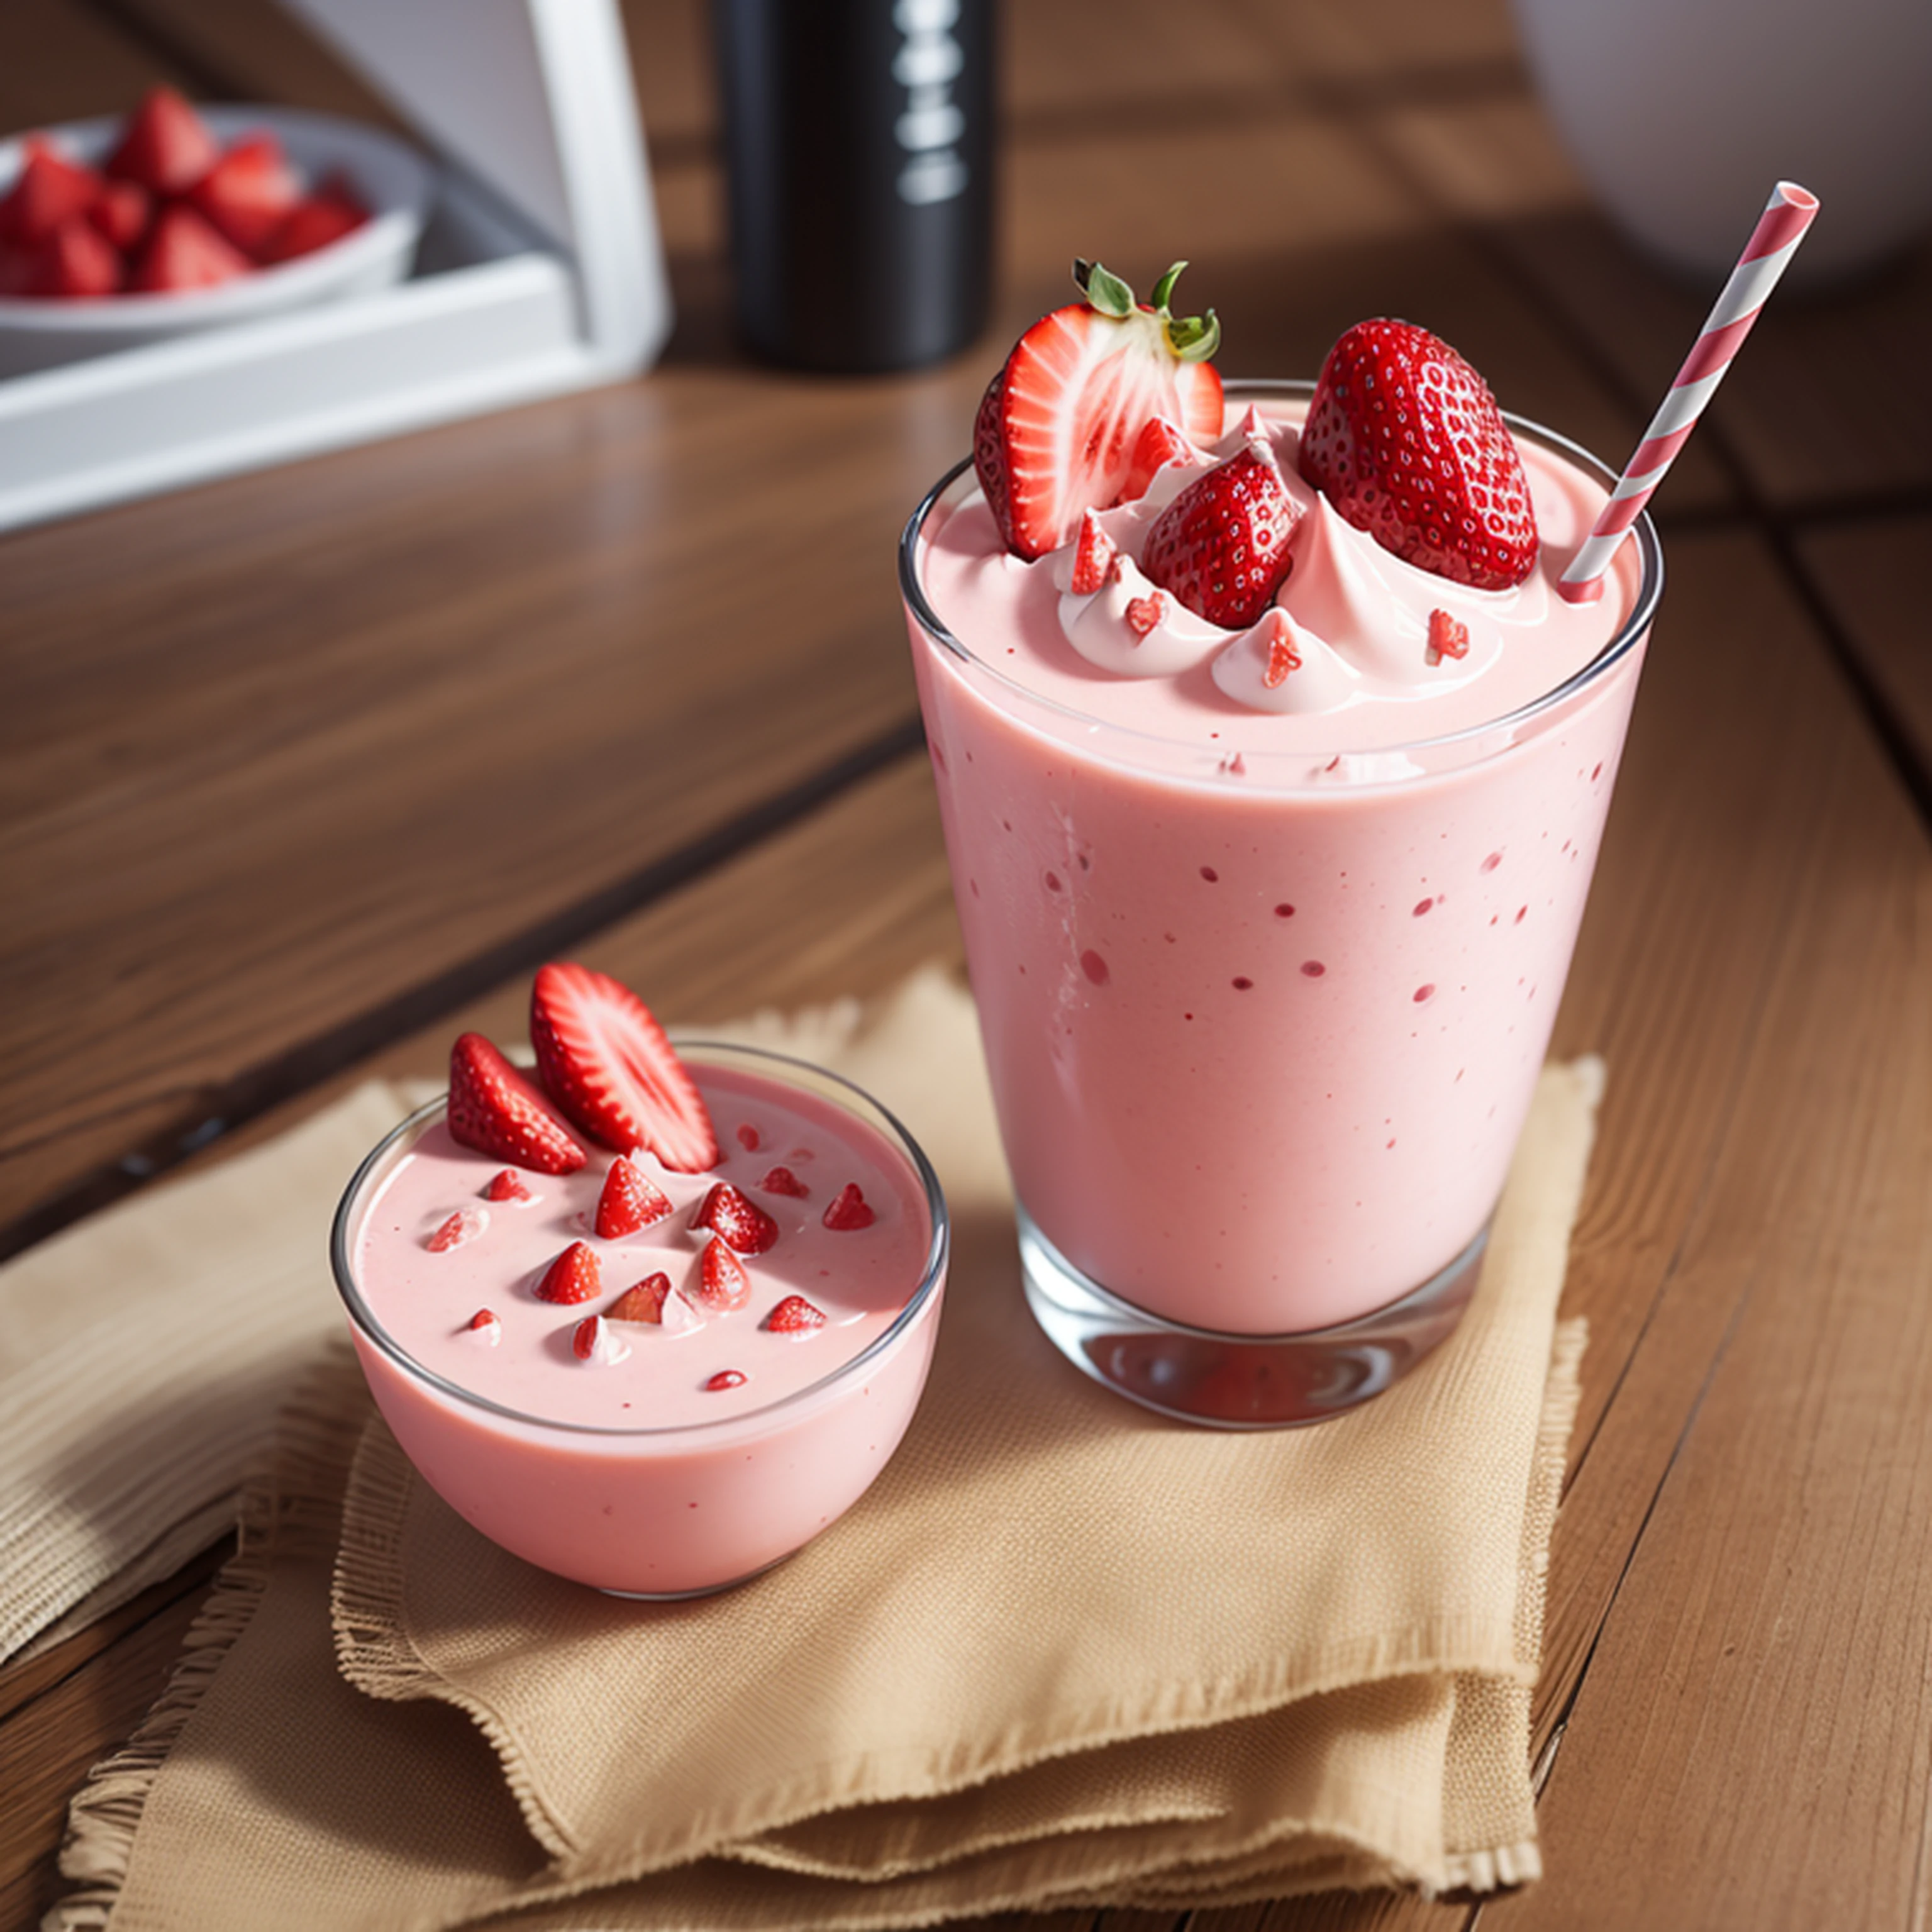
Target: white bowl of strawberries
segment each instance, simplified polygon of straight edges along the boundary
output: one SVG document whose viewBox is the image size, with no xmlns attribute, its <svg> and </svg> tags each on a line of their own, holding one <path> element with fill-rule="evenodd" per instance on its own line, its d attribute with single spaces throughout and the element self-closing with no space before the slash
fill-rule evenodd
<svg viewBox="0 0 1932 1932">
<path fill-rule="evenodd" d="M 378 130 L 332 117 L 278 107 L 232 106 L 196 110 L 171 89 L 155 88 L 130 116 L 68 124 L 0 142 L 0 374 L 16 374 L 391 286 L 407 274 L 434 191 L 430 167 L 406 145 Z"/>
</svg>

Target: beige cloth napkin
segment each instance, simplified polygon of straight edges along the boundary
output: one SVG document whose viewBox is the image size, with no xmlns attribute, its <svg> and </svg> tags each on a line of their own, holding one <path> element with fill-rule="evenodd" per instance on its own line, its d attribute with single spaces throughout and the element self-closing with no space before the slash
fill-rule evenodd
<svg viewBox="0 0 1932 1932">
<path fill-rule="evenodd" d="M 1054 1355 L 1026 1316 L 969 1001 L 929 974 L 862 1024 L 850 1010 L 758 1030 L 873 1087 L 928 1144 L 954 1205 L 959 1239 L 932 1384 L 900 1454 L 852 1514 L 790 1563 L 736 1593 L 683 1606 L 622 1604 L 544 1576 L 495 1551 L 415 1480 L 337 1349 L 290 1407 L 271 1468 L 247 1493 L 242 1539 L 169 1697 L 78 1799 L 63 1868 L 83 1885 L 52 1922 L 141 1928 L 454 1926 L 492 1915 L 539 1927 L 892 1927 L 1020 1906 L 1216 1904 L 1337 1885 L 1495 1886 L 1538 1870 L 1527 1757 L 1544 1579 L 1583 1338 L 1554 1316 L 1601 1082 L 1595 1062 L 1546 1072 L 1478 1298 L 1457 1336 L 1388 1396 L 1319 1429 L 1252 1436 L 1191 1430 L 1151 1418 L 1097 1390 Z"/>
</svg>

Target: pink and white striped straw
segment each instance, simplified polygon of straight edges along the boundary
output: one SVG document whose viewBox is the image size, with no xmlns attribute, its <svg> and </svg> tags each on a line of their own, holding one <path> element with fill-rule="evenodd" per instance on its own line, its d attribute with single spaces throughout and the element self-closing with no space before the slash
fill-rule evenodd
<svg viewBox="0 0 1932 1932">
<path fill-rule="evenodd" d="M 1780 181 L 1680 370 L 1591 532 L 1559 581 L 1559 592 L 1570 602 L 1590 602 L 1602 595 L 1601 578 L 1623 537 L 1637 518 L 1688 436 L 1816 215 L 1820 202 L 1808 190 L 1792 182 Z"/>
</svg>

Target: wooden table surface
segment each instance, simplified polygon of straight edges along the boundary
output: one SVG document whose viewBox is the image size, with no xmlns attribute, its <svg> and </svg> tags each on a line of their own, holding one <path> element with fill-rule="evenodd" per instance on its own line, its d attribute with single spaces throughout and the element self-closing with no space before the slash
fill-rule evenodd
<svg viewBox="0 0 1932 1932">
<path fill-rule="evenodd" d="M 665 361 L 644 380 L 0 538 L 0 1224 L 10 1252 L 164 1171 L 276 1130 L 367 1070 L 431 1072 L 458 1025 L 513 1026 L 530 970 L 565 950 L 622 974 L 686 1021 L 873 989 L 958 947 L 893 582 L 892 544 L 909 505 L 963 447 L 976 394 L 1016 328 L 1065 298 L 1070 257 L 1096 254 L 1144 285 L 1173 257 L 1226 320 L 1229 373 L 1310 374 L 1338 330 L 1364 314 L 1406 313 L 1457 343 L 1508 404 L 1621 460 L 1708 305 L 1646 268 L 1596 215 L 1529 89 L 1503 1 L 1012 0 L 997 325 L 954 365 L 904 379 L 808 381 L 750 366 L 732 349 L 700 0 L 652 0 L 629 11 L 680 321 Z M 1932 1910 L 1932 660 L 1922 586 L 1932 535 L 1932 251 L 1848 295 L 1776 302 L 1660 500 L 1671 581 L 1556 1046 L 1607 1057 L 1610 1094 L 1566 1298 L 1592 1335 L 1551 1570 L 1548 1649 L 1534 1720 L 1546 1879 L 1490 1902 L 1338 1897 L 1194 1916 L 1194 1928 L 1924 1927 Z M 163 74 L 196 92 L 380 112 L 262 0 L 15 0 L 0 16 L 0 128 L 101 111 Z M 158 1692 L 220 1550 L 40 1660 L 0 1670 L 0 1923 L 27 1924 L 56 1891 L 52 1859 L 70 1793 Z"/>
</svg>

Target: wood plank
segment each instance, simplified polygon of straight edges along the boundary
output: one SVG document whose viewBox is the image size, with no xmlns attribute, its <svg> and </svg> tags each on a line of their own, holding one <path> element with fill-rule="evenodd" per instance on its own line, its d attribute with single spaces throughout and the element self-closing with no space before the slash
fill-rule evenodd
<svg viewBox="0 0 1932 1932">
<path fill-rule="evenodd" d="M 10 0 L 0 11 L 0 134 L 90 117 L 132 106 L 154 80 L 182 78 L 78 0 Z"/>
<path fill-rule="evenodd" d="M 1928 649 L 1924 581 L 1928 558 L 1932 556 L 1932 516 L 1918 513 L 1818 530 L 1801 538 L 1798 550 L 1840 622 L 1861 665 L 1898 724 L 1920 771 L 1932 779 L 1932 649 Z"/>
</svg>

